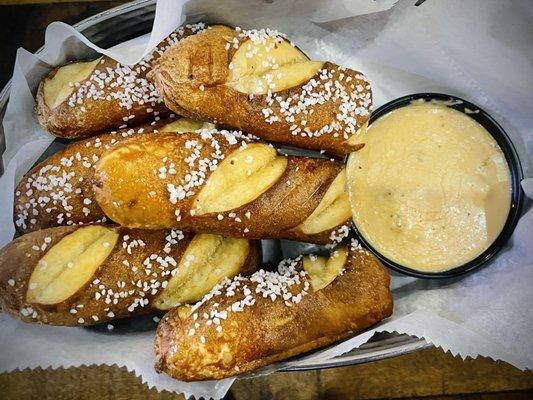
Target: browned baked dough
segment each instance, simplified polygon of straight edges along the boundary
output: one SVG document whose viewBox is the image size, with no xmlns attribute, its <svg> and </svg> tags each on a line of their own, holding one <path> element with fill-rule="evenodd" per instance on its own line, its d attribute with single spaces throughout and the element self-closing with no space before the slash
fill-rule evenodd
<svg viewBox="0 0 533 400">
<path fill-rule="evenodd" d="M 322 150 L 334 155 L 343 155 L 355 150 L 361 146 L 348 141 L 368 120 L 372 106 L 372 98 L 370 85 L 362 73 L 327 62 L 322 63 L 310 61 L 302 52 L 288 44 L 281 33 L 270 30 L 252 30 L 248 31 L 221 26 L 213 26 L 173 45 L 158 61 L 149 76 L 155 83 L 157 90 L 169 108 L 182 115 L 243 130 L 270 141 L 279 142 L 309 149 Z M 279 47 L 281 52 L 276 59 L 272 54 Z M 261 80 L 252 80 L 255 72 Z M 261 51 L 265 44 L 272 47 Z"/>
<path fill-rule="evenodd" d="M 224 378 L 251 371 L 258 368 L 334 342 L 364 329 L 391 315 L 393 302 L 389 287 L 390 276 L 380 262 L 368 252 L 351 248 L 348 252 L 343 271 L 323 288 L 315 291 L 311 275 L 302 271 L 302 258 L 282 262 L 278 273 L 259 271 L 248 277 L 236 277 L 217 286 L 200 302 L 191 308 L 184 307 L 172 310 L 161 320 L 157 332 L 155 345 L 156 361 L 156 370 L 177 379 L 186 381 Z"/>
<path fill-rule="evenodd" d="M 253 140 L 239 132 L 204 130 L 199 133 L 163 134 L 133 138 L 114 147 L 103 155 L 96 166 L 94 188 L 96 199 L 106 215 L 123 226 L 150 229 L 168 228 L 172 227 L 191 231 L 217 233 L 225 236 L 264 239 L 271 238 L 284 238 L 316 243 L 328 243 L 348 233 L 347 225 L 352 217 L 343 179 L 345 175 L 342 163 L 335 160 L 281 155 L 268 143 Z M 302 231 L 303 224 L 311 218 L 316 209 L 320 213 L 320 221 L 312 230 Z M 202 201 L 202 194 L 213 189 L 209 200 Z M 328 191 L 335 186 L 337 191 L 331 196 L 326 196 Z M 221 200 L 226 208 L 218 207 Z"/>
<path fill-rule="evenodd" d="M 137 64 L 131 67 L 121 64 L 106 56 L 102 56 L 98 60 L 85 61 L 77 61 L 60 66 L 51 71 L 42 81 L 39 87 L 34 111 L 40 124 L 51 133 L 59 137 L 68 138 L 79 138 L 129 126 L 136 126 L 171 114 L 158 95 L 152 82 L 148 81 L 146 76 L 155 61 L 162 55 L 165 50 L 185 37 L 204 29 L 205 24 L 195 24 L 181 27 L 160 43 L 154 51 Z M 90 65 L 83 75 L 74 80 L 71 92 L 67 98 L 55 105 L 46 103 L 45 90 L 53 90 L 48 86 L 57 73 L 66 67 L 71 68 L 75 64 L 80 67 L 94 61 L 97 65 Z M 69 85 L 69 81 L 57 83 L 59 88 Z"/>
<path fill-rule="evenodd" d="M 145 133 L 151 133 L 158 127 L 150 124 L 141 127 L 121 130 L 74 142 L 37 165 L 24 175 L 15 190 L 14 205 L 14 220 L 17 230 L 21 233 L 26 233 L 41 229 L 57 226 L 106 221 L 105 215 L 95 200 L 92 187 L 94 182 L 94 165 L 104 152 L 127 137 Z"/>
<path fill-rule="evenodd" d="M 167 306 L 158 306 L 156 299 L 167 290 L 173 290 L 172 278 L 177 275 L 184 285 L 175 292 L 182 296 L 184 289 L 204 286 L 210 273 L 216 282 L 225 277 L 224 272 L 248 274 L 255 270 L 260 261 L 258 244 L 240 239 L 230 239 L 205 235 L 196 235 L 175 230 L 163 231 L 134 230 L 120 227 L 92 225 L 83 227 L 58 227 L 33 232 L 16 239 L 0 251 L 0 309 L 24 321 L 56 325 L 89 325 L 138 314 L 159 312 Z M 28 301 L 29 290 L 40 290 L 37 277 L 31 278 L 36 271 L 53 274 L 57 282 L 53 280 L 41 285 L 51 288 L 47 296 L 58 296 L 57 292 L 71 288 L 72 295 L 51 304 L 42 304 L 43 294 L 35 301 Z M 194 265 L 189 277 L 178 276 L 187 261 L 181 259 L 194 240 L 196 247 L 196 254 L 204 252 L 207 261 L 203 260 L 201 265 Z M 71 242 L 62 242 L 63 249 L 56 247 L 59 256 L 71 256 L 71 264 L 63 265 L 59 272 L 52 270 L 55 264 L 45 259 L 59 242 L 78 231 L 78 237 L 70 236 Z M 90 263 L 81 265 L 81 256 L 76 257 L 69 253 L 75 246 L 82 246 L 82 242 L 93 244 L 92 253 L 86 253 Z M 217 272 L 215 267 L 231 255 L 235 256 L 235 247 L 244 254 L 238 263 L 230 265 L 237 271 L 221 268 Z M 97 269 L 87 277 L 86 283 L 73 281 L 91 266 Z M 103 260 L 97 260 L 105 250 L 110 252 Z M 203 294 L 211 289 L 212 285 L 204 288 Z M 70 278 L 60 274 L 70 273 Z M 106 231 L 116 232 L 110 235 Z M 70 259 L 63 259 L 64 264 Z"/>
<path fill-rule="evenodd" d="M 106 218 L 94 197 L 93 187 L 94 181 L 94 165 L 99 160 L 103 153 L 127 138 L 143 134 L 150 134 L 157 133 L 158 129 L 164 129 L 171 122 L 174 130 L 189 129 L 195 125 L 199 128 L 203 123 L 181 118 L 172 121 L 166 121 L 154 122 L 134 128 L 120 130 L 73 142 L 65 148 L 49 157 L 37 165 L 24 175 L 15 190 L 14 203 L 14 222 L 18 232 L 25 233 L 56 226 L 71 225 L 101 222 L 105 222 Z"/>
</svg>

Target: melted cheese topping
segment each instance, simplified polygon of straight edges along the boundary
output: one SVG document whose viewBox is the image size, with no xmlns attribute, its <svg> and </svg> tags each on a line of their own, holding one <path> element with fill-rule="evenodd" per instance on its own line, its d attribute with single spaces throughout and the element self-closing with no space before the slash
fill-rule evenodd
<svg viewBox="0 0 533 400">
<path fill-rule="evenodd" d="M 407 267 L 425 272 L 439 272 L 457 267 L 473 259 L 489 247 L 502 230 L 510 210 L 511 194 L 510 172 L 503 153 L 491 135 L 476 121 L 464 114 L 441 104 L 424 102 L 400 108 L 380 118 L 358 136 L 365 145 L 362 150 L 351 154 L 347 166 L 349 192 L 354 222 L 362 235 L 376 250 L 389 259 Z"/>
</svg>

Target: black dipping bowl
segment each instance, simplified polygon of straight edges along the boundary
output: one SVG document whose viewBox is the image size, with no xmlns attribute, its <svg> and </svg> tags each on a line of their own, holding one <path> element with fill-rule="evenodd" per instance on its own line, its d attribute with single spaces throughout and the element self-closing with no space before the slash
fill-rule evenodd
<svg viewBox="0 0 533 400">
<path fill-rule="evenodd" d="M 475 105 L 463 99 L 450 95 L 435 93 L 418 93 L 401 97 L 383 105 L 373 112 L 369 121 L 370 124 L 391 111 L 409 105 L 414 101 L 419 100 L 429 101 L 433 100 L 449 102 L 449 107 L 464 113 L 484 127 L 494 138 L 502 151 L 509 167 L 512 183 L 512 191 L 510 211 L 504 227 L 494 242 L 482 253 L 474 259 L 463 265 L 441 272 L 422 272 L 397 263 L 380 254 L 359 232 L 356 225 L 352 224 L 358 239 L 388 267 L 400 273 L 420 278 L 449 278 L 471 272 L 487 264 L 505 245 L 512 234 L 520 217 L 524 196 L 520 183 L 523 178 L 523 172 L 517 152 L 511 140 L 504 130 L 487 112 Z"/>
</svg>

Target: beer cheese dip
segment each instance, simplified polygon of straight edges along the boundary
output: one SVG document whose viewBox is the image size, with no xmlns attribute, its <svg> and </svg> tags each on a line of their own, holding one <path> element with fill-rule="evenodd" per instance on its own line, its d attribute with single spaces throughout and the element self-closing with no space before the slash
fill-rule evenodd
<svg viewBox="0 0 533 400">
<path fill-rule="evenodd" d="M 390 112 L 372 123 L 367 130 L 359 133 L 358 141 L 366 144 L 362 149 L 350 155 L 347 165 L 348 187 L 354 222 L 359 232 L 378 253 L 403 266 L 423 272 L 442 272 L 462 265 L 475 258 L 490 246 L 502 230 L 510 210 L 512 189 L 509 167 L 501 150 L 487 130 L 470 117 L 441 103 L 431 102 L 416 102 Z"/>
</svg>

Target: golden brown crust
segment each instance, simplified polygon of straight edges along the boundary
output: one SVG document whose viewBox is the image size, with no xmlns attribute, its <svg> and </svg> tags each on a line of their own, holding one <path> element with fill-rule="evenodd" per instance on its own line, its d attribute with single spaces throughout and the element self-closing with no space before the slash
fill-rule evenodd
<svg viewBox="0 0 533 400">
<path fill-rule="evenodd" d="M 144 137 L 133 138 L 111 149 L 97 165 L 95 195 L 98 202 L 108 217 L 124 226 L 152 229 L 170 227 L 199 232 L 208 232 L 226 236 L 261 239 L 284 238 L 324 244 L 331 242 L 330 236 L 337 227 L 315 235 L 306 235 L 296 229 L 317 207 L 331 183 L 343 168 L 342 163 L 326 159 L 288 156 L 285 170 L 277 181 L 254 200 L 231 210 L 200 215 L 190 215 L 198 194 L 220 162 L 230 153 L 243 148 L 242 143 L 257 143 L 238 133 L 225 131 L 205 131 L 200 135 L 196 133 L 170 134 L 159 134 L 150 138 Z M 161 168 L 170 169 L 170 165 L 176 172 L 160 175 Z M 187 176 L 202 177 L 189 184 L 185 184 Z M 198 161 L 189 164 L 192 157 Z"/>
<path fill-rule="evenodd" d="M 132 102 L 131 109 L 121 105 L 120 99 L 92 99 L 84 97 L 80 94 L 81 104 L 69 105 L 69 98 L 51 110 L 44 101 L 44 86 L 49 79 L 53 78 L 57 71 L 65 65 L 54 68 L 43 80 L 38 89 L 34 111 L 38 122 L 48 131 L 58 137 L 72 139 L 85 137 L 128 126 L 134 126 L 148 122 L 157 117 L 165 117 L 171 114 L 170 110 L 165 106 L 157 96 L 155 92 L 149 93 L 151 101 L 143 104 Z M 94 68 L 99 70 L 109 68 L 113 70 L 120 68 L 120 64 L 106 56 L 102 56 L 100 63 Z M 106 84 L 100 91 L 101 96 L 106 97 L 113 93 L 122 93 L 119 87 L 112 88 Z M 95 80 L 90 77 L 80 82 L 81 86 L 87 85 Z M 144 79 L 144 74 L 139 74 L 138 79 Z"/>
<path fill-rule="evenodd" d="M 169 108 L 188 117 L 212 122 L 246 131 L 264 139 L 310 149 L 323 150 L 336 155 L 344 155 L 361 147 L 345 142 L 369 119 L 372 102 L 370 86 L 364 75 L 357 71 L 340 67 L 327 61 L 317 74 L 309 80 L 294 87 L 267 95 L 249 95 L 238 91 L 227 85 L 231 60 L 238 48 L 253 35 L 231 29 L 218 27 L 192 35 L 170 48 L 158 62 L 150 76 L 155 83 L 157 90 Z M 313 105 L 298 107 L 304 103 Z M 317 97 L 325 101 L 316 102 Z"/>
<path fill-rule="evenodd" d="M 153 64 L 163 53 L 170 46 L 185 37 L 203 29 L 203 23 L 180 28 L 157 46 L 154 52 L 132 67 L 125 66 L 106 56 L 102 56 L 100 60 L 88 77 L 75 86 L 72 94 L 60 104 L 52 109 L 45 103 L 44 87 L 64 65 L 55 68 L 42 80 L 38 90 L 34 110 L 38 122 L 47 130 L 56 136 L 64 138 L 79 138 L 94 135 L 127 126 L 137 126 L 161 117 L 166 117 L 171 114 L 158 95 L 153 84 L 145 78 Z"/>
<path fill-rule="evenodd" d="M 97 324 L 119 318 L 148 313 L 157 313 L 162 312 L 152 307 L 152 301 L 165 287 L 172 275 L 172 270 L 179 265 L 181 258 L 195 234 L 178 231 L 167 231 L 159 230 L 149 231 L 114 227 L 119 236 L 113 249 L 88 282 L 73 295 L 60 303 L 51 305 L 31 304 L 26 301 L 26 294 L 32 272 L 39 267 L 39 260 L 55 245 L 66 236 L 81 228 L 71 226 L 46 229 L 30 233 L 14 240 L 0 251 L 0 309 L 26 322 L 68 326 Z M 241 273 L 246 274 L 252 273 L 260 263 L 260 251 L 257 243 L 250 242 L 249 253 L 241 268 Z"/>
<path fill-rule="evenodd" d="M 105 221 L 105 216 L 95 199 L 92 187 L 94 183 L 94 166 L 103 153 L 126 138 L 142 134 L 153 133 L 164 123 L 153 123 L 133 129 L 126 129 L 81 140 L 71 143 L 64 149 L 54 154 L 34 167 L 25 174 L 15 189 L 14 204 L 14 220 L 17 231 L 23 234 L 37 230 L 57 226 L 88 223 Z"/>
<path fill-rule="evenodd" d="M 178 379 L 187 381 L 225 378 L 249 371 L 328 344 L 351 335 L 366 328 L 391 315 L 393 305 L 389 285 L 390 278 L 387 272 L 378 260 L 366 251 L 353 249 L 349 252 L 344 272 L 326 287 L 316 292 L 310 287 L 308 275 L 300 273 L 298 282 L 294 283 L 286 290 L 271 297 L 274 290 L 267 291 L 269 278 L 260 279 L 260 271 L 248 278 L 241 278 L 238 285 L 226 284 L 190 310 L 175 309 L 168 313 L 160 323 L 157 332 L 155 347 L 156 357 L 156 369 Z M 301 267 L 301 260 L 292 267 L 297 270 Z M 294 277 L 289 274 L 288 280 L 295 281 Z M 243 299 L 247 305 L 242 306 Z"/>
</svg>

